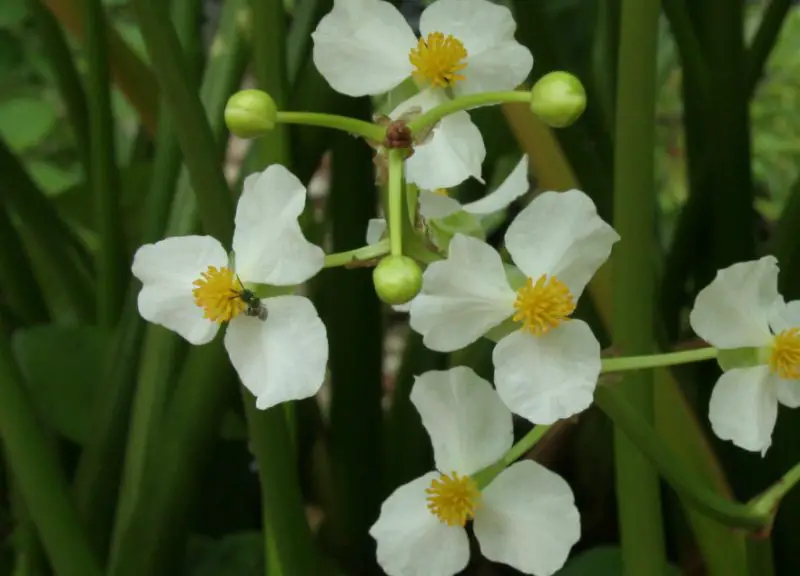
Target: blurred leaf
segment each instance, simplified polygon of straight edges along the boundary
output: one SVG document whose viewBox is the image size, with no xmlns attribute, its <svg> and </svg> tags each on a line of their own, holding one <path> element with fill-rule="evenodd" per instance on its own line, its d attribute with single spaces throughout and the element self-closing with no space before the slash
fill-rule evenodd
<svg viewBox="0 0 800 576">
<path fill-rule="evenodd" d="M 23 62 L 23 49 L 19 40 L 12 34 L 7 31 L 0 28 L 0 78 L 5 78 Z"/>
<path fill-rule="evenodd" d="M 26 4 L 26 0 L 3 0 L 3 5 L 1 10 L 0 8 L 0 28 L 13 28 L 21 25 L 27 13 Z"/>
<path fill-rule="evenodd" d="M 42 100 L 31 98 L 17 98 L 0 103 L 0 134 L 7 142 L 12 149 L 19 150 L 29 148 L 41 142 L 44 138 L 54 127 L 57 119 L 56 111 L 52 105 Z"/>
<path fill-rule="evenodd" d="M 107 339 L 103 331 L 92 326 L 58 326 L 48 325 L 34 327 L 16 332 L 12 341 L 13 350 L 31 392 L 33 402 L 49 426 L 72 441 L 82 445 L 90 436 L 91 411 L 95 394 L 102 377 L 102 359 L 106 357 Z"/>
<path fill-rule="evenodd" d="M 572 558 L 555 576 L 623 576 L 623 571 L 621 549 L 615 546 L 599 546 L 588 550 Z M 682 572 L 672 565 L 667 565 L 664 576 L 680 576 Z"/>
<path fill-rule="evenodd" d="M 49 196 L 55 196 L 64 191 L 77 185 L 81 180 L 81 172 L 77 164 L 73 164 L 68 168 L 64 168 L 56 164 L 50 162 L 38 160 L 34 160 L 27 163 L 26 168 L 40 188 Z"/>
<path fill-rule="evenodd" d="M 185 572 L 188 576 L 220 576 L 225 575 L 248 576 L 262 576 L 264 572 L 264 564 L 263 539 L 260 533 L 254 531 L 228 535 L 221 539 L 216 540 L 204 537 L 197 537 L 189 541 L 187 555 L 187 568 Z"/>
</svg>

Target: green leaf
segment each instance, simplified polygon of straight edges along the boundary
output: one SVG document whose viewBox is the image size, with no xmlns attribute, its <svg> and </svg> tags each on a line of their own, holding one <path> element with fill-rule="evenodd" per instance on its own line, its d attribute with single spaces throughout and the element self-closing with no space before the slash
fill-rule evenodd
<svg viewBox="0 0 800 576">
<path fill-rule="evenodd" d="M 27 14 L 26 4 L 26 0 L 3 0 L 3 6 L 0 12 L 0 28 L 16 28 L 22 24 Z"/>
<path fill-rule="evenodd" d="M 20 40 L 13 34 L 6 30 L 0 29 L 0 78 L 6 79 L 23 61 L 23 49 Z"/>
<path fill-rule="evenodd" d="M 81 171 L 77 164 L 73 164 L 66 169 L 56 164 L 46 161 L 34 160 L 26 163 L 26 168 L 40 188 L 49 196 L 54 196 L 78 184 L 81 180 Z"/>
<path fill-rule="evenodd" d="M 31 98 L 18 98 L 0 103 L 0 136 L 5 139 L 12 149 L 19 150 L 30 148 L 41 142 L 55 126 L 57 119 L 56 109 L 49 103 L 42 100 Z"/>
<path fill-rule="evenodd" d="M 217 540 L 205 537 L 196 537 L 189 541 L 187 555 L 187 576 L 218 576 L 222 575 L 251 576 L 262 576 L 264 572 L 263 538 L 259 532 L 252 531 L 229 535 Z"/>
<path fill-rule="evenodd" d="M 20 330 L 14 334 L 12 345 L 14 353 L 27 383 L 34 403 L 42 417 L 49 426 L 72 441 L 82 445 L 89 437 L 93 399 L 103 377 L 104 360 L 106 356 L 107 338 L 102 330 L 89 326 L 57 326 L 49 325 Z"/>
<path fill-rule="evenodd" d="M 585 551 L 571 559 L 555 576 L 623 576 L 622 556 L 620 547 L 614 546 L 599 546 Z M 681 571 L 673 565 L 668 565 L 664 572 L 665 576 L 681 576 Z"/>
</svg>

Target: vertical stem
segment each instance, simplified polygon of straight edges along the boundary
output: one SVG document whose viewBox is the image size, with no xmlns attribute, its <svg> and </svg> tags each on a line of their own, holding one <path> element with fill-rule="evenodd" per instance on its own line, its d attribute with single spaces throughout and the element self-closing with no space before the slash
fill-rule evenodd
<svg viewBox="0 0 800 576">
<path fill-rule="evenodd" d="M 389 177 L 388 188 L 388 218 L 390 241 L 390 250 L 392 255 L 397 256 L 402 255 L 402 241 L 403 223 L 405 212 L 403 198 L 403 158 L 406 150 L 401 149 L 390 149 L 388 153 L 388 173 Z"/>
<path fill-rule="evenodd" d="M 93 554 L 81 526 L 75 509 L 68 496 L 68 486 L 57 457 L 41 425 L 37 420 L 34 408 L 23 388 L 22 377 L 12 355 L 7 337 L 0 326 L 0 432 L 5 448 L 8 464 L 15 478 L 25 504 L 37 528 L 46 552 L 56 572 L 62 576 L 100 576 L 101 571 L 99 563 Z"/>
<path fill-rule="evenodd" d="M 617 99 L 616 140 L 614 171 L 614 223 L 623 240 L 614 249 L 613 341 L 625 355 L 646 354 L 652 352 L 653 326 L 655 225 L 654 156 L 656 57 L 660 6 L 658 0 L 622 0 Z M 615 457 L 617 492 L 624 573 L 631 576 L 663 574 L 666 564 L 659 481 L 656 471 L 619 428 L 615 428 Z M 628 374 L 621 385 L 630 403 L 649 421 L 653 421 L 653 384 L 651 371 Z"/>
<path fill-rule="evenodd" d="M 118 193 L 119 189 L 119 178 L 116 168 L 114 150 L 114 121 L 111 110 L 110 85 L 103 5 L 101 0 L 83 0 L 86 41 L 85 46 L 88 63 L 88 79 L 90 139 L 89 144 L 90 155 L 88 179 L 95 203 L 95 215 L 99 233 L 97 272 L 98 278 L 97 311 L 99 325 L 109 327 L 115 324 L 120 312 L 126 278 L 123 231 L 120 221 Z"/>
</svg>

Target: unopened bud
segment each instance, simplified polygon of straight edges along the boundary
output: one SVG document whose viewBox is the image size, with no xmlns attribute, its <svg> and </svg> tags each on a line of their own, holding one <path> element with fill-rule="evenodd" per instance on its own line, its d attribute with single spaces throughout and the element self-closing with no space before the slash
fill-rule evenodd
<svg viewBox="0 0 800 576">
<path fill-rule="evenodd" d="M 373 280 L 376 292 L 383 302 L 393 305 L 405 304 L 414 298 L 420 291 L 422 284 L 422 272 L 418 264 L 412 259 L 406 256 L 390 255 L 381 260 L 373 272 Z"/>
<path fill-rule="evenodd" d="M 277 117 L 277 107 L 273 99 L 265 92 L 253 89 L 248 89 L 233 94 L 227 102 L 224 113 L 225 121 L 231 133 L 242 138 L 252 138 L 260 136 L 274 129 Z"/>
<path fill-rule="evenodd" d="M 586 107 L 586 92 L 579 79 L 573 75 L 562 71 L 556 71 L 544 75 L 533 87 L 531 93 L 531 111 L 550 126 L 558 128 L 566 127 L 574 123 L 581 115 Z"/>
</svg>

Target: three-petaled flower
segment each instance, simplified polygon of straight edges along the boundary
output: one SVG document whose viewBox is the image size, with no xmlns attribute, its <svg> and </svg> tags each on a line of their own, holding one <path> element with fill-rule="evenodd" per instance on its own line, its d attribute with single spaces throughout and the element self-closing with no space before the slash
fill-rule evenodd
<svg viewBox="0 0 800 576">
<path fill-rule="evenodd" d="M 312 35 L 314 62 L 321 74 L 336 91 L 351 96 L 378 95 L 390 91 L 411 76 L 422 89 L 420 93 L 395 108 L 389 117 L 396 119 L 414 107 L 425 111 L 445 100 L 450 92 L 457 96 L 481 92 L 511 90 L 525 80 L 534 62 L 530 51 L 513 38 L 516 26 L 509 8 L 484 0 L 438 0 L 425 9 L 420 18 L 421 37 L 417 38 L 399 10 L 384 0 L 335 0 L 333 10 L 323 18 Z M 480 178 L 485 149 L 481 135 L 464 111 L 445 117 L 424 144 L 419 144 L 407 162 L 407 180 L 427 189 L 453 187 L 470 176 Z"/>
<path fill-rule="evenodd" d="M 485 487 L 479 487 L 471 475 L 499 460 L 513 444 L 512 416 L 490 384 L 466 367 L 454 367 L 447 371 L 429 371 L 417 378 L 411 392 L 411 398 L 431 439 L 437 472 L 430 472 L 398 488 L 384 502 L 378 519 L 369 532 L 377 541 L 378 562 L 389 576 L 452 576 L 465 568 L 469 559 L 469 540 L 464 526 L 470 519 L 483 555 L 493 561 L 505 563 L 527 574 L 548 576 L 562 567 L 572 547 L 580 538 L 580 519 L 570 487 L 561 477 L 531 460 L 520 461 L 505 469 Z"/>
<path fill-rule="evenodd" d="M 256 296 L 251 283 L 273 286 L 292 286 L 307 281 L 323 267 L 324 251 L 305 240 L 297 219 L 305 205 L 306 189 L 284 166 L 272 165 L 263 172 L 247 176 L 236 211 L 233 241 L 234 265 L 218 240 L 209 236 L 178 236 L 141 246 L 135 255 L 131 271 L 143 284 L 138 297 L 138 307 L 142 318 L 176 332 L 192 344 L 198 345 L 211 342 L 222 324 L 228 324 L 224 340 L 230 359 L 242 382 L 256 397 L 257 408 L 264 409 L 285 401 L 308 397 L 316 394 L 324 379 L 328 353 L 326 330 L 310 300 L 298 295 L 280 295 L 261 299 Z"/>
<path fill-rule="evenodd" d="M 494 350 L 495 383 L 500 396 L 512 411 L 534 423 L 548 424 L 582 411 L 591 405 L 601 365 L 599 344 L 586 322 L 570 317 L 583 290 L 600 265 L 609 257 L 613 244 L 619 240 L 618 234 L 597 215 L 595 206 L 583 192 L 572 190 L 563 193 L 544 192 L 531 202 L 512 222 L 505 236 L 506 248 L 524 277 L 507 276 L 505 267 L 497 251 L 481 240 L 458 234 L 450 241 L 448 259 L 431 264 L 424 273 L 422 291 L 410 304 L 410 322 L 412 329 L 422 334 L 425 345 L 433 350 L 448 352 L 465 347 L 509 319 L 517 328 L 500 340 Z"/>
<path fill-rule="evenodd" d="M 690 324 L 698 335 L 720 350 L 720 355 L 737 349 L 754 348 L 759 350 L 755 364 L 727 369 L 714 386 L 709 405 L 709 420 L 716 435 L 744 449 L 765 454 L 771 443 L 771 436 L 777 419 L 778 403 L 794 409 L 800 406 L 800 301 L 785 302 L 777 290 L 778 261 L 770 255 L 758 260 L 738 263 L 719 271 L 713 281 L 698 294 L 690 316 Z"/>
</svg>

